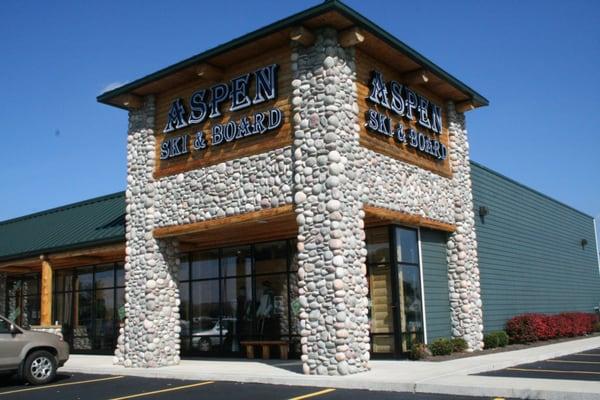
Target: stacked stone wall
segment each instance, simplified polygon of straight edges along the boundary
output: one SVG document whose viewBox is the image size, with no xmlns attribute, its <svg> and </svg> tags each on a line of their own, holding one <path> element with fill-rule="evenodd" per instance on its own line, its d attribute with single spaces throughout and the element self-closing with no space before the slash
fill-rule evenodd
<svg viewBox="0 0 600 400">
<path fill-rule="evenodd" d="M 356 69 L 353 50 L 339 47 L 336 30 L 327 29 L 317 33 L 316 43 L 309 48 L 295 47 L 292 56 L 294 75 L 292 96 L 294 137 L 293 155 L 294 161 L 294 201 L 298 227 L 299 300 L 302 308 L 299 313 L 303 368 L 305 373 L 324 375 L 348 374 L 367 370 L 370 353 L 368 310 L 368 287 L 365 262 L 366 254 L 362 204 L 362 187 L 356 180 L 362 164 L 359 141 L 358 108 L 356 98 Z"/>
<path fill-rule="evenodd" d="M 361 179 L 368 194 L 367 202 L 371 205 L 411 214 L 418 215 L 450 224 L 454 223 L 454 213 L 453 206 L 454 198 L 453 181 L 432 172 L 373 151 L 362 147 L 363 160 L 365 160 L 364 167 L 361 172 Z"/>
<path fill-rule="evenodd" d="M 157 182 L 155 218 L 157 226 L 165 226 L 191 223 L 256 211 L 267 208 L 272 208 L 292 203 L 292 169 L 291 146 L 221 163 L 217 165 L 162 178 Z"/>
</svg>

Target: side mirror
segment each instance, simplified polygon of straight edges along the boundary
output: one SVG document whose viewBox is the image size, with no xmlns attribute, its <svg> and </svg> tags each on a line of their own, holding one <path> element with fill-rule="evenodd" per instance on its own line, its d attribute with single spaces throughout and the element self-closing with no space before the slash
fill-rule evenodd
<svg viewBox="0 0 600 400">
<path fill-rule="evenodd" d="M 10 327 L 10 332 L 13 336 L 14 335 L 21 333 L 19 329 L 13 324 L 11 324 Z"/>
</svg>

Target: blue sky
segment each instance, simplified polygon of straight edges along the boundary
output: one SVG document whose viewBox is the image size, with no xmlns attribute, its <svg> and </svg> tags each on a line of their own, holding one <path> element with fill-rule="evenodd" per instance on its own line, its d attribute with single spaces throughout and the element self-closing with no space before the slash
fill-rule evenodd
<svg viewBox="0 0 600 400">
<path fill-rule="evenodd" d="M 0 57 L 0 103 L 2 152 L 0 220 L 121 190 L 125 188 L 127 112 L 96 103 L 95 97 L 108 86 L 135 79 L 318 3 L 318 1 L 140 1 L 106 0 L 99 2 L 66 1 L 58 2 L 7 0 L 0 2 Z M 600 215 L 600 38 L 600 1 L 525 1 L 509 0 L 486 2 L 472 0 L 442 1 L 350 1 L 346 3 L 487 97 L 491 105 L 468 114 L 472 159 L 593 216 Z"/>
</svg>

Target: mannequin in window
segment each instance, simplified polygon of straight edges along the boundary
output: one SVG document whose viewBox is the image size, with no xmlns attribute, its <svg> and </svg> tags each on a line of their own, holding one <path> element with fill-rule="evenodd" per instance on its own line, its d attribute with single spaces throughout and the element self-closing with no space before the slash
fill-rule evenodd
<svg viewBox="0 0 600 400">
<path fill-rule="evenodd" d="M 265 333 L 265 321 L 273 317 L 274 309 L 274 293 L 271 282 L 265 279 L 262 283 L 260 291 L 259 302 L 256 311 L 256 315 L 258 322 L 259 333 L 262 337 Z M 267 329 L 267 334 L 270 334 L 269 329 Z"/>
</svg>

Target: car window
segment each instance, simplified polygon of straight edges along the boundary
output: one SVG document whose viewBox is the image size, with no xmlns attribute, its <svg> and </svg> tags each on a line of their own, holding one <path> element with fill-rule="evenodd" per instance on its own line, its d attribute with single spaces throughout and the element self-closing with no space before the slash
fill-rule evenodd
<svg viewBox="0 0 600 400">
<path fill-rule="evenodd" d="M 0 319 L 0 334 L 3 334 L 10 333 L 10 323 L 2 319 Z"/>
</svg>

